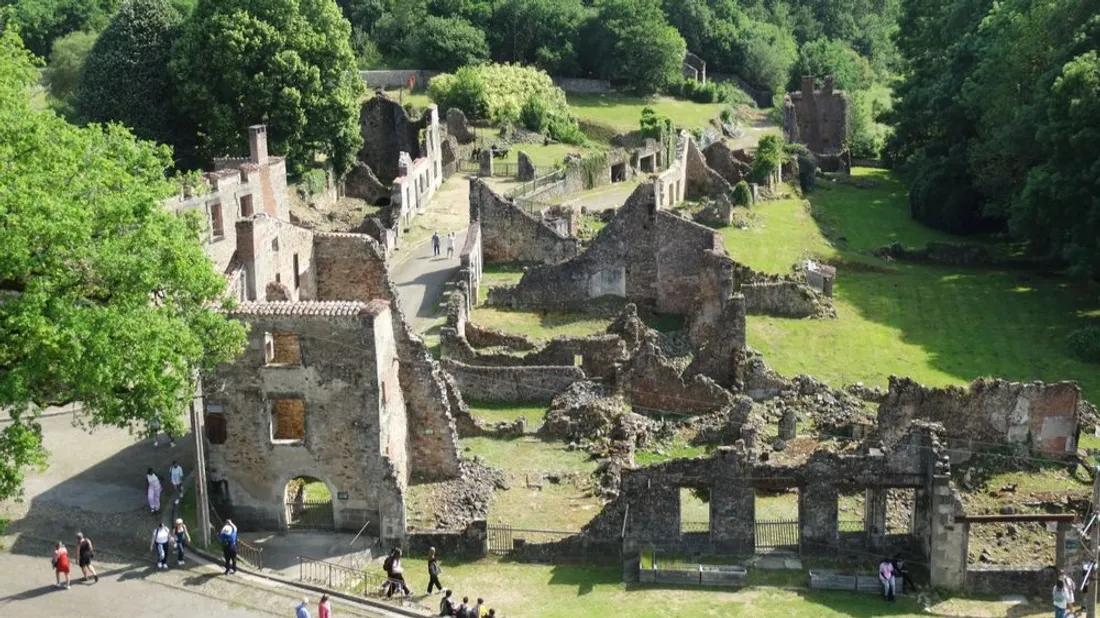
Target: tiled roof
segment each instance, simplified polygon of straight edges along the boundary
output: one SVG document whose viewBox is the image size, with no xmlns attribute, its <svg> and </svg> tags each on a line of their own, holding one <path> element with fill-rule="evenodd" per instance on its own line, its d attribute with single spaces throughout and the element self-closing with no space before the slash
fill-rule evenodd
<svg viewBox="0 0 1100 618">
<path fill-rule="evenodd" d="M 390 306 L 387 300 L 374 300 L 368 303 L 357 301 L 286 301 L 264 302 L 251 301 L 243 303 L 230 312 L 230 316 L 296 316 L 335 317 L 365 315 L 376 316 Z"/>
</svg>

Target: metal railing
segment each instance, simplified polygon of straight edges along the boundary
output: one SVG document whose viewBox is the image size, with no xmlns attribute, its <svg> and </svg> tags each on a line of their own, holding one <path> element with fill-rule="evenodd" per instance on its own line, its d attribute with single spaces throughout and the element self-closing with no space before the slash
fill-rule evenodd
<svg viewBox="0 0 1100 618">
<path fill-rule="evenodd" d="M 333 503 L 331 499 L 318 500 L 302 499 L 292 499 L 286 503 L 288 527 L 292 529 L 334 529 L 334 522 Z"/>
<path fill-rule="evenodd" d="M 263 570 L 263 548 L 248 543 L 242 539 L 238 538 L 237 545 L 237 558 L 259 570 Z M 221 525 L 215 522 L 222 522 L 227 521 L 221 517 L 212 505 L 210 505 L 211 516 L 209 525 L 211 529 L 213 539 L 220 545 L 220 541 L 217 540 L 221 530 Z"/>
<path fill-rule="evenodd" d="M 512 199 L 529 194 L 556 182 L 565 180 L 565 171 L 557 169 L 553 171 L 521 184 L 505 193 L 504 197 Z"/>
<path fill-rule="evenodd" d="M 318 585 L 335 590 L 341 590 L 366 596 L 383 594 L 390 581 L 385 577 L 369 574 L 362 570 L 344 566 L 322 560 L 298 556 L 299 568 L 299 581 Z"/>
<path fill-rule="evenodd" d="M 759 520 L 755 522 L 755 550 L 789 549 L 798 550 L 800 546 L 800 531 L 799 520 Z"/>
<path fill-rule="evenodd" d="M 507 555 L 522 546 L 549 543 L 578 534 L 576 531 L 563 531 L 516 528 L 505 525 L 488 525 L 487 530 L 487 537 L 488 553 L 496 555 Z"/>
</svg>

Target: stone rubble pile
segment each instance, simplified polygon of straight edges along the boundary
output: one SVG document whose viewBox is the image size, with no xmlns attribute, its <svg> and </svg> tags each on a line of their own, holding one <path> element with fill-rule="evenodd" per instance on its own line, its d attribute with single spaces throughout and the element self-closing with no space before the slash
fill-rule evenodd
<svg viewBox="0 0 1100 618">
<path fill-rule="evenodd" d="M 463 460 L 461 464 L 461 475 L 457 478 L 439 484 L 435 516 L 438 528 L 463 528 L 472 521 L 487 519 L 494 489 L 508 489 L 504 473 L 498 469 L 487 466 L 477 461 Z"/>
</svg>

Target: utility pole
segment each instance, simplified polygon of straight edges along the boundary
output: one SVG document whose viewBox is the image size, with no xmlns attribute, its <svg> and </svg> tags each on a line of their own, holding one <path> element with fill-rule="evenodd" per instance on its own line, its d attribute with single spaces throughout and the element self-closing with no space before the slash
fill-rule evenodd
<svg viewBox="0 0 1100 618">
<path fill-rule="evenodd" d="M 1100 513 L 1100 465 L 1093 465 L 1094 476 L 1092 501 L 1093 500 L 1091 533 L 1088 553 L 1092 568 L 1086 576 L 1089 588 L 1087 593 L 1085 593 L 1087 606 L 1087 618 L 1096 618 L 1099 582 L 1096 581 L 1098 560 L 1100 556 L 1097 551 L 1100 547 L 1100 521 L 1095 520 Z"/>
<path fill-rule="evenodd" d="M 197 397 L 193 397 L 190 403 L 190 410 L 192 431 L 196 451 L 194 481 L 196 494 L 197 522 L 204 547 L 209 547 L 211 529 L 209 500 L 207 489 L 205 454 L 205 438 L 203 410 L 204 402 L 196 406 Z M 201 386 L 195 390 L 201 393 Z"/>
</svg>

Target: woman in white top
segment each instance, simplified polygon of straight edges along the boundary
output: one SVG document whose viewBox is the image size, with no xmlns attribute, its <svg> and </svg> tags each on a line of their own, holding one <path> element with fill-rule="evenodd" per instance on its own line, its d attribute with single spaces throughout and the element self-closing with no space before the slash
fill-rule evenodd
<svg viewBox="0 0 1100 618">
<path fill-rule="evenodd" d="M 167 561 L 168 545 L 171 537 L 169 528 L 163 521 L 155 530 L 151 542 L 150 549 L 156 548 L 158 560 L 158 568 L 164 570 L 168 568 Z"/>
<path fill-rule="evenodd" d="M 162 488 L 160 479 L 152 468 L 148 468 L 146 477 L 147 485 L 147 500 L 151 513 L 157 513 L 160 509 L 160 497 Z"/>
<path fill-rule="evenodd" d="M 1054 607 L 1054 612 L 1055 618 L 1066 618 L 1066 609 L 1068 601 L 1063 580 L 1058 580 L 1052 592 L 1052 599 Z"/>
</svg>

